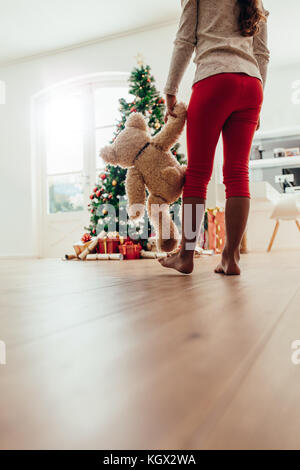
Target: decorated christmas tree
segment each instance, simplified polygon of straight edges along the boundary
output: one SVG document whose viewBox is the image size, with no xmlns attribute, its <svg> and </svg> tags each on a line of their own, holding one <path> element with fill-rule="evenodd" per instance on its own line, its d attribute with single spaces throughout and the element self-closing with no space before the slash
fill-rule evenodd
<svg viewBox="0 0 300 470">
<path fill-rule="evenodd" d="M 153 135 L 159 132 L 164 124 L 165 102 L 157 90 L 155 84 L 155 80 L 151 73 L 150 65 L 144 65 L 142 57 L 139 53 L 137 57 L 138 66 L 133 69 L 129 79 L 129 93 L 133 96 L 133 100 L 129 102 L 122 98 L 119 100 L 121 117 L 116 125 L 116 129 L 109 144 L 112 144 L 120 132 L 124 129 L 127 118 L 131 113 L 138 112 L 142 113 L 146 118 Z M 115 229 L 118 233 L 121 230 L 119 224 L 123 222 L 119 218 L 120 210 L 128 204 L 124 199 L 125 193 L 125 179 L 127 170 L 109 165 L 104 170 L 100 175 L 93 192 L 90 196 L 91 201 L 89 205 L 90 217 L 90 224 L 86 228 L 93 237 L 103 231 L 108 231 L 109 227 L 110 214 L 105 205 L 110 204 L 114 206 L 115 210 Z M 178 152 L 179 148 L 178 143 L 170 150 L 177 159 L 180 164 L 184 163 L 185 159 L 184 155 Z M 138 231 L 144 225 L 140 221 L 136 229 Z M 149 223 L 148 230 L 149 235 L 151 232 L 151 228 Z M 180 200 L 174 204 L 181 204 Z"/>
</svg>

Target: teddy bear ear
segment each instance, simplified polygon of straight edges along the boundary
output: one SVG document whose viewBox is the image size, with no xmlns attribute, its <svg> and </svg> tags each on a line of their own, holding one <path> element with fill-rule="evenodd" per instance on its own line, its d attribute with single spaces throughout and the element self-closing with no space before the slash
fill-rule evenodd
<svg viewBox="0 0 300 470">
<path fill-rule="evenodd" d="M 100 150 L 100 154 L 98 155 L 107 163 L 109 163 L 113 165 L 117 165 L 117 156 L 114 149 L 112 145 L 107 145 Z"/>
<path fill-rule="evenodd" d="M 134 127 L 139 129 L 145 131 L 148 129 L 146 122 L 142 114 L 140 113 L 134 113 L 130 115 L 126 122 L 126 127 Z"/>
</svg>

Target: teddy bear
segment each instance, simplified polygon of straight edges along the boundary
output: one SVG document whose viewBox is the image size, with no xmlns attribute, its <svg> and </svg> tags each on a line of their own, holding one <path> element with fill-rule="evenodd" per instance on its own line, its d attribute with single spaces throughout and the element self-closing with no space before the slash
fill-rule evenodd
<svg viewBox="0 0 300 470">
<path fill-rule="evenodd" d="M 176 117 L 170 116 L 160 132 L 151 137 L 149 128 L 143 114 L 136 112 L 131 114 L 126 123 L 125 127 L 116 138 L 113 144 L 103 147 L 100 151 L 101 158 L 108 164 L 128 169 L 126 177 L 125 186 L 128 199 L 128 214 L 131 219 L 137 220 L 143 217 L 146 203 L 146 187 L 148 191 L 147 209 L 148 215 L 157 235 L 157 247 L 160 251 L 171 252 L 177 247 L 179 235 L 177 228 L 172 219 L 169 212 L 169 205 L 175 202 L 181 195 L 184 182 L 186 166 L 180 165 L 170 151 L 171 147 L 175 144 L 183 130 L 185 124 L 187 108 L 185 104 L 181 102 L 175 105 L 174 110 Z"/>
</svg>

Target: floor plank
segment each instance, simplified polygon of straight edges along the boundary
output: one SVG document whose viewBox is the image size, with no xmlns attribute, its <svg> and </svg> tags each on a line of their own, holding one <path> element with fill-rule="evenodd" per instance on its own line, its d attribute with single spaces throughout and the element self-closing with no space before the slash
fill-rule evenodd
<svg viewBox="0 0 300 470">
<path fill-rule="evenodd" d="M 300 287 L 284 311 L 266 345 L 254 362 L 249 372 L 231 399 L 231 401 L 223 415 L 219 415 L 214 427 L 210 426 L 210 433 L 203 429 L 196 434 L 191 441 L 191 445 L 209 449 L 285 449 L 300 450 L 300 409 L 299 405 L 300 389 L 300 366 L 291 361 L 294 350 L 290 347 L 295 340 L 300 340 Z"/>
<path fill-rule="evenodd" d="M 128 262 L 62 262 L 58 260 L 6 261 L 1 263 L 0 338 L 7 343 L 7 366 L 0 366 L 1 391 L 0 412 L 0 448 L 139 448 L 166 449 L 217 446 L 222 444 L 222 430 L 230 429 L 230 422 L 221 426 L 228 410 L 259 359 L 291 307 L 300 286 L 300 252 L 275 252 L 270 254 L 251 254 L 242 257 L 243 272 L 241 277 L 223 277 L 212 272 L 218 257 L 204 257 L 197 260 L 193 276 L 182 276 L 164 269 L 156 261 L 148 260 Z M 225 445 L 253 445 L 246 428 L 239 441 L 239 431 L 233 427 L 234 438 Z M 262 365 L 266 368 L 274 363 L 268 355 Z M 220 425 L 221 435 L 216 434 Z M 286 386 L 286 395 L 291 393 Z M 260 428 L 260 419 L 255 425 Z"/>
</svg>

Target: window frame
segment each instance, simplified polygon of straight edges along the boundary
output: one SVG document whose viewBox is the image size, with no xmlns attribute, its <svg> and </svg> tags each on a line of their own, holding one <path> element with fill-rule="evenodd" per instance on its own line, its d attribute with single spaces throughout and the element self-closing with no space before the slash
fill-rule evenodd
<svg viewBox="0 0 300 470">
<path fill-rule="evenodd" d="M 43 255 L 43 238 L 46 228 L 47 222 L 52 221 L 65 219 L 71 222 L 87 211 L 87 194 L 91 192 L 96 180 L 97 173 L 100 168 L 96 168 L 96 128 L 94 108 L 94 93 L 97 88 L 127 88 L 130 72 L 102 72 L 99 73 L 76 77 L 56 84 L 45 89 L 32 96 L 31 101 L 31 131 L 32 165 L 32 200 L 33 230 L 35 242 L 37 246 L 39 256 Z M 45 139 L 45 135 L 43 127 L 46 103 L 50 101 L 48 100 L 61 94 L 76 92 L 80 88 L 86 93 L 85 100 L 84 120 L 85 118 L 87 123 L 84 134 L 84 161 L 88 163 L 84 170 L 83 178 L 86 178 L 84 204 L 84 211 L 76 211 L 52 213 L 48 213 L 47 173 Z M 76 172 L 65 172 L 63 175 Z"/>
<path fill-rule="evenodd" d="M 94 89 L 93 87 L 94 95 L 98 88 L 104 89 L 102 88 L 129 88 L 127 83 L 127 81 L 125 85 L 124 81 L 119 80 L 121 81 L 116 80 L 114 83 L 114 86 L 111 86 L 111 83 L 103 82 L 94 84 Z M 95 121 L 95 125 L 94 129 L 95 133 L 95 141 L 96 139 L 96 134 L 98 130 L 101 130 L 111 128 L 113 132 L 117 122 L 113 122 L 109 124 L 100 125 L 96 126 L 96 119 Z M 104 170 L 106 165 L 105 166 L 105 162 L 102 167 L 97 167 L 97 164 L 96 167 L 96 172 Z M 103 83 L 105 83 L 105 86 L 103 86 Z M 106 143 L 109 144 L 109 142 Z"/>
</svg>

